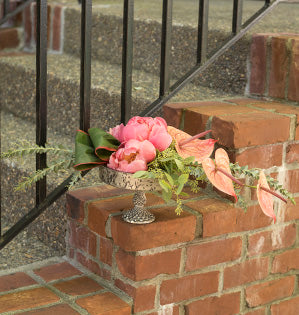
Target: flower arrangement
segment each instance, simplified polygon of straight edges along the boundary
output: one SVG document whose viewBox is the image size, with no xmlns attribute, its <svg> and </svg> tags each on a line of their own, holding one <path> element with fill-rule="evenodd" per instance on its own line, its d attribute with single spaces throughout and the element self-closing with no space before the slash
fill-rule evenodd
<svg viewBox="0 0 299 315">
<path fill-rule="evenodd" d="M 187 194 L 182 190 L 187 184 L 194 193 L 200 191 L 204 185 L 211 184 L 220 191 L 234 198 L 237 203 L 246 210 L 246 204 L 240 192 L 244 186 L 256 189 L 258 202 L 265 215 L 272 217 L 275 223 L 276 219 L 273 207 L 273 195 L 286 203 L 288 198 L 294 204 L 294 200 L 289 192 L 285 189 L 275 179 L 265 175 L 261 169 L 249 169 L 230 162 L 227 152 L 222 148 L 215 149 L 215 158 L 211 158 L 217 140 L 211 139 L 199 140 L 211 132 L 209 130 L 194 136 L 189 135 L 183 131 L 167 125 L 164 119 L 160 117 L 155 118 L 135 116 L 129 120 L 127 124 L 122 124 L 110 129 L 109 133 L 99 128 L 91 128 L 86 132 L 78 130 L 76 135 L 75 152 L 60 146 L 50 146 L 40 147 L 26 143 L 22 148 L 14 149 L 2 154 L 0 158 L 11 158 L 33 153 L 53 153 L 59 156 L 52 164 L 43 170 L 36 171 L 33 175 L 18 185 L 17 189 L 24 189 L 52 171 L 58 172 L 67 168 L 76 169 L 71 186 L 80 178 L 81 172 L 104 164 L 109 168 L 122 172 L 132 173 L 134 178 L 144 178 L 157 179 L 162 189 L 162 196 L 167 203 L 175 196 L 177 204 L 176 213 L 180 214 L 182 210 L 182 198 Z M 247 177 L 257 181 L 257 186 L 245 184 L 236 177 Z"/>
</svg>

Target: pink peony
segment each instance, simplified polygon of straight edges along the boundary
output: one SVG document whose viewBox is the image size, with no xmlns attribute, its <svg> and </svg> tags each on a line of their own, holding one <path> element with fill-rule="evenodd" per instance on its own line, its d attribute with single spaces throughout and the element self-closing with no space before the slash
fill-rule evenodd
<svg viewBox="0 0 299 315">
<path fill-rule="evenodd" d="M 147 163 L 151 162 L 155 158 L 156 154 L 156 150 L 153 144 L 147 140 L 141 141 L 136 140 L 132 139 L 120 145 L 119 149 L 110 156 L 109 162 L 107 165 L 108 167 L 116 170 L 125 172 L 130 173 L 134 173 L 141 170 L 147 170 Z"/>
<path fill-rule="evenodd" d="M 171 137 L 167 131 L 167 125 L 164 119 L 160 117 L 155 118 L 149 117 L 142 117 L 136 116 L 131 118 L 128 122 L 126 126 L 122 124 L 110 129 L 110 133 L 121 142 L 125 142 L 134 139 L 140 141 L 148 140 L 160 151 L 162 151 L 169 147 L 172 141 Z"/>
</svg>

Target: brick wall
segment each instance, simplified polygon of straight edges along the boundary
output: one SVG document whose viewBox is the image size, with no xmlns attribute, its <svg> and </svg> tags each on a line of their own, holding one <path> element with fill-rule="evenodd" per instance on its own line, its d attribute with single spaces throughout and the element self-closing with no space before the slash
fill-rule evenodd
<svg viewBox="0 0 299 315">
<path fill-rule="evenodd" d="M 248 92 L 252 95 L 261 95 L 274 98 L 285 99 L 299 102 L 299 34 L 286 34 L 264 33 L 254 35 L 252 39 L 250 58 L 250 72 L 248 84 Z"/>
<path fill-rule="evenodd" d="M 54 52 L 63 52 L 63 34 L 64 30 L 63 26 L 64 20 L 64 10 L 62 6 L 58 5 L 48 5 L 48 48 Z M 31 50 L 35 48 L 36 42 L 36 3 L 33 3 L 25 9 L 23 15 L 24 37 L 24 45 L 27 50 Z"/>
</svg>

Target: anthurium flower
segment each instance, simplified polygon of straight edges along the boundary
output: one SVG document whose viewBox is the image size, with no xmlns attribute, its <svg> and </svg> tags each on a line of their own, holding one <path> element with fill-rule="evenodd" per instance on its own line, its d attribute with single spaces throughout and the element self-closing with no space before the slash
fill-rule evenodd
<svg viewBox="0 0 299 315">
<path fill-rule="evenodd" d="M 229 195 L 234 196 L 237 202 L 237 197 L 235 193 L 232 180 L 230 177 L 232 177 L 229 164 L 229 158 L 226 151 L 222 148 L 218 148 L 215 153 L 215 162 L 210 158 L 206 158 L 202 163 L 203 168 L 206 175 L 212 184 L 219 190 Z"/>
<path fill-rule="evenodd" d="M 266 215 L 273 218 L 275 224 L 276 218 L 273 208 L 273 203 L 272 194 L 264 190 L 266 189 L 270 190 L 266 177 L 263 171 L 260 172 L 258 183 L 257 186 L 257 196 L 259 204 L 261 208 L 265 215 Z"/>
<path fill-rule="evenodd" d="M 186 158 L 194 155 L 196 161 L 201 164 L 203 160 L 211 155 L 214 149 L 214 145 L 217 140 L 211 139 L 203 140 L 195 139 L 190 135 L 172 126 L 168 126 L 167 129 L 172 138 L 175 142 L 176 151 L 182 158 Z M 185 141 L 189 139 L 192 141 Z"/>
<path fill-rule="evenodd" d="M 128 122 L 126 126 L 122 124 L 110 129 L 110 133 L 121 142 L 125 142 L 134 139 L 140 141 L 149 140 L 159 151 L 163 151 L 171 145 L 172 140 L 171 136 L 167 133 L 167 125 L 164 119 L 160 117 L 155 118 L 149 117 L 142 117 L 136 116 L 131 118 Z"/>
<path fill-rule="evenodd" d="M 120 171 L 131 173 L 136 173 L 134 172 L 140 171 L 147 170 L 147 163 L 148 163 L 155 159 L 156 155 L 156 150 L 153 144 L 149 140 L 140 141 L 133 139 L 131 139 L 120 146 L 118 150 L 111 155 L 107 167 Z"/>
</svg>

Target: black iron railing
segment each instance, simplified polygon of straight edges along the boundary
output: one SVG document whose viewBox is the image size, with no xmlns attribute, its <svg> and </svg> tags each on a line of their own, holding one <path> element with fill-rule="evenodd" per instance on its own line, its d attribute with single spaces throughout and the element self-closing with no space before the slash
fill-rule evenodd
<svg viewBox="0 0 299 315">
<path fill-rule="evenodd" d="M 170 71 L 173 0 L 163 0 L 161 48 L 160 83 L 159 97 L 138 115 L 143 116 L 151 116 L 196 76 L 202 72 L 219 57 L 223 54 L 253 26 L 280 2 L 279 0 L 270 3 L 270 0 L 266 0 L 263 7 L 244 23 L 242 24 L 243 0 L 234 0 L 232 16 L 232 27 L 231 34 L 222 47 L 213 53 L 207 59 L 208 35 L 208 22 L 209 0 L 199 0 L 199 11 L 197 57 L 197 61 L 193 68 L 185 73 L 176 83 L 170 86 Z M 38 145 L 45 145 L 47 138 L 47 0 L 37 0 L 36 11 L 37 20 L 36 31 L 37 29 L 36 63 L 37 70 L 36 75 L 36 141 Z M 91 72 L 91 24 L 92 0 L 81 0 L 81 22 L 81 64 L 80 87 L 80 129 L 87 131 L 90 125 L 90 94 Z M 121 100 L 121 122 L 127 122 L 131 116 L 132 88 L 133 45 L 134 11 L 134 0 L 124 0 L 123 17 L 123 46 L 122 69 Z M 0 237 L 0 250 L 48 207 L 67 191 L 67 187 L 71 180 L 70 176 L 50 193 L 46 194 L 46 179 L 37 182 L 36 197 L 36 206 Z M 0 25 L 24 9 L 32 0 L 23 1 L 14 12 L 9 12 L 9 0 L 4 0 L 4 15 L 0 21 Z M 36 169 L 43 169 L 46 165 L 46 154 L 36 156 Z"/>
</svg>

